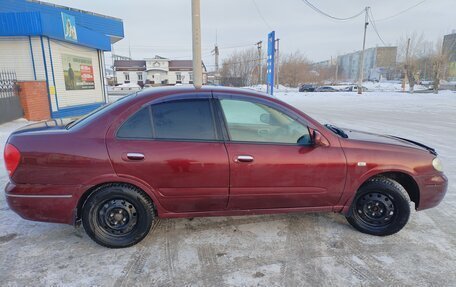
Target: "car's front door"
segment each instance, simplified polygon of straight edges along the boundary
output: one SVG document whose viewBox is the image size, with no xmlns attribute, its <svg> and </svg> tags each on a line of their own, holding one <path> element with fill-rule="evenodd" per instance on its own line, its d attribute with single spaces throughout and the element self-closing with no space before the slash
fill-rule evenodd
<svg viewBox="0 0 456 287">
<path fill-rule="evenodd" d="M 221 95 L 216 96 L 219 101 L 220 115 L 224 121 L 229 139 L 226 143 L 230 162 L 230 192 L 229 209 L 256 209 L 306 207 L 326 207 L 335 205 L 340 196 L 344 186 L 346 169 L 344 154 L 339 144 L 335 142 L 326 147 L 317 146 L 313 145 L 309 130 L 304 120 L 269 102 L 241 96 Z"/>
<path fill-rule="evenodd" d="M 180 99 L 146 105 L 130 116 L 111 137 L 107 139 L 108 150 L 116 173 L 121 176 L 133 177 L 146 183 L 154 189 L 160 204 L 167 210 L 171 212 L 190 212 L 223 210 L 227 207 L 228 197 L 229 173 L 227 152 L 216 127 L 211 96 L 208 92 L 192 99 L 192 95 L 186 95 L 185 99 Z"/>
</svg>

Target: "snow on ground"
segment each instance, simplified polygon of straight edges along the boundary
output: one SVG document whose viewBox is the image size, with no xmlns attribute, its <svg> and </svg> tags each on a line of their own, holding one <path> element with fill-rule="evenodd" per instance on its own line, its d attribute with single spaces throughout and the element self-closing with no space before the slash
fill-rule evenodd
<svg viewBox="0 0 456 287">
<path fill-rule="evenodd" d="M 385 81 L 383 82 L 363 82 L 363 86 L 369 90 L 367 92 L 402 92 L 402 86 L 400 81 Z M 281 85 L 279 85 L 278 89 L 274 88 L 274 91 L 279 92 L 297 92 L 299 88 L 291 88 Z M 321 85 L 324 86 L 329 86 L 334 88 L 338 90 L 342 90 L 346 87 L 356 85 L 356 83 L 342 83 L 338 85 Z M 266 92 L 267 86 L 265 85 L 255 85 L 247 87 L 246 88 L 264 92 Z M 421 91 L 428 90 L 428 87 L 421 85 L 415 85 L 414 88 L 415 91 Z M 405 91 L 409 92 L 409 87 L 407 84 L 405 87 Z"/>
<path fill-rule="evenodd" d="M 299 108 L 318 120 L 356 129 L 396 135 L 416 140 L 436 148 L 442 159 L 450 183 L 448 195 L 437 208 L 413 213 L 407 226 L 400 233 L 386 237 L 377 237 L 359 233 L 349 226 L 341 215 L 326 213 L 225 217 L 185 219 L 161 219 L 144 241 L 134 247 L 118 250 L 104 248 L 92 242 L 82 230 L 65 225 L 42 223 L 23 220 L 7 207 L 4 196 L 0 197 L 0 285 L 25 286 L 65 285 L 70 286 L 129 286 L 326 286 L 454 286 L 456 279 L 456 223 L 454 219 L 456 212 L 456 93 L 444 92 L 439 94 L 367 93 L 359 96 L 355 93 L 300 93 L 293 91 L 277 92 L 277 97 Z M 0 125 L 0 141 L 2 145 L 11 131 L 25 124 L 23 120 Z M 2 160 L 0 166 L 0 186 L 5 186 L 7 178 Z"/>
<path fill-rule="evenodd" d="M 377 92 L 398 92 L 402 91 L 402 85 L 400 82 L 396 81 L 391 81 L 389 82 L 364 82 L 363 85 L 365 87 L 370 91 Z M 417 91 L 428 90 L 428 87 L 421 85 L 415 85 L 413 90 Z M 405 87 L 405 91 L 409 91 L 409 86 L 408 83 Z"/>
</svg>

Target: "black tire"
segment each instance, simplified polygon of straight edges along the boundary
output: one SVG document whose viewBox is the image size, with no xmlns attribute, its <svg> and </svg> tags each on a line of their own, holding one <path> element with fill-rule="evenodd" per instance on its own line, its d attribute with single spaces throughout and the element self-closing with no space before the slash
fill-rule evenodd
<svg viewBox="0 0 456 287">
<path fill-rule="evenodd" d="M 351 206 L 349 214 L 346 218 L 351 225 L 358 230 L 364 233 L 379 236 L 385 236 L 394 234 L 401 230 L 406 224 L 410 216 L 410 199 L 405 189 L 397 181 L 383 177 L 378 177 L 368 181 L 359 189 Z"/>
<path fill-rule="evenodd" d="M 148 233 L 155 218 L 153 204 L 148 196 L 141 190 L 135 187 L 124 184 L 109 184 L 98 188 L 91 194 L 82 207 L 82 222 L 86 232 L 94 241 L 103 246 L 111 248 L 122 248 L 131 246 L 141 241 Z"/>
</svg>

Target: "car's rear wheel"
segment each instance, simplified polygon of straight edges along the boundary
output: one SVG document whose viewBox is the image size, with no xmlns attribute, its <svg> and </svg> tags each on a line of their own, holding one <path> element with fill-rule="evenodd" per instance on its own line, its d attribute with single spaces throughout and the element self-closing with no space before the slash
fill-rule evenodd
<svg viewBox="0 0 456 287">
<path fill-rule="evenodd" d="M 94 191 L 85 202 L 82 209 L 82 222 L 87 234 L 96 242 L 101 245 L 112 248 L 121 248 L 131 246 L 142 240 L 148 233 L 154 220 L 154 210 L 153 205 L 149 197 L 141 190 L 132 186 L 124 184 L 110 184 L 101 187 Z"/>
<path fill-rule="evenodd" d="M 364 233 L 380 236 L 385 236 L 393 234 L 401 230 L 407 224 L 410 214 L 410 199 L 405 189 L 397 182 L 391 179 L 383 177 L 378 177 L 369 181 L 362 186 L 358 192 L 351 206 L 349 215 L 346 217 L 348 222 L 355 228 Z"/>
</svg>

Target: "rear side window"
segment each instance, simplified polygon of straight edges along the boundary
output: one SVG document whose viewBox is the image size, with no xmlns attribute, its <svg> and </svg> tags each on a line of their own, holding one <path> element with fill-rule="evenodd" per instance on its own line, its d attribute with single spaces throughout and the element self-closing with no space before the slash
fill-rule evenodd
<svg viewBox="0 0 456 287">
<path fill-rule="evenodd" d="M 154 138 L 161 139 L 201 140 L 215 140 L 217 139 L 212 110 L 210 101 L 207 99 L 199 99 L 195 100 L 183 100 L 168 102 L 157 104 L 151 106 L 152 110 Z"/>
<path fill-rule="evenodd" d="M 120 138 L 140 138 L 149 139 L 153 137 L 152 132 L 152 128 L 151 124 L 150 117 L 149 107 L 143 108 L 127 120 L 118 131 L 117 136 Z"/>
</svg>

